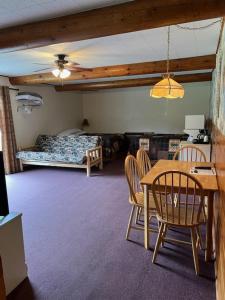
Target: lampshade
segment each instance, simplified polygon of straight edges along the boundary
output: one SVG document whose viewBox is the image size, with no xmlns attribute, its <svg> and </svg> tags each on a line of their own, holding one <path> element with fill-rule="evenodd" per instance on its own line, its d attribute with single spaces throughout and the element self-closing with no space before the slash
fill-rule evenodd
<svg viewBox="0 0 225 300">
<path fill-rule="evenodd" d="M 71 72 L 67 69 L 63 69 L 60 74 L 59 77 L 62 79 L 69 77 L 71 74 Z"/>
<path fill-rule="evenodd" d="M 150 91 L 150 96 L 154 98 L 166 98 L 170 99 L 183 98 L 184 94 L 184 90 L 182 86 L 174 80 L 168 75 L 167 74 L 165 78 L 164 78 L 156 84 L 154 86 Z"/>
<path fill-rule="evenodd" d="M 52 73 L 55 77 L 59 77 L 60 71 L 58 68 L 53 70 L 52 69 Z"/>
<path fill-rule="evenodd" d="M 62 79 L 69 77 L 71 74 L 71 72 L 67 69 L 65 69 L 65 68 L 61 70 L 57 68 L 57 69 L 52 70 L 52 74 L 56 77 L 60 77 Z"/>
<path fill-rule="evenodd" d="M 178 83 L 170 77 L 169 69 L 169 65 L 170 41 L 170 26 L 168 26 L 167 46 L 167 57 L 166 70 L 166 74 L 163 79 L 156 84 L 154 86 L 150 91 L 150 96 L 154 98 L 165 98 L 170 99 L 183 98 L 184 94 L 184 88 Z"/>
</svg>

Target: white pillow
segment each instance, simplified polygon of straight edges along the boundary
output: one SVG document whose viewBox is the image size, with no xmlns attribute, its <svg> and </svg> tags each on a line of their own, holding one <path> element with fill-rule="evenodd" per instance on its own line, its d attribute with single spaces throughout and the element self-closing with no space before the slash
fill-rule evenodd
<svg viewBox="0 0 225 300">
<path fill-rule="evenodd" d="M 58 134 L 58 136 L 65 136 L 77 134 L 81 132 L 82 130 L 78 128 L 71 128 L 73 129 L 68 129 L 63 131 Z"/>
</svg>

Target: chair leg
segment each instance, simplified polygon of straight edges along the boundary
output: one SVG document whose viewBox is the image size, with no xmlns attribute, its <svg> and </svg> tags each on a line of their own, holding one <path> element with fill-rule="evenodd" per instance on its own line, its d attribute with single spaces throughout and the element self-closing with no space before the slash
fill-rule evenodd
<svg viewBox="0 0 225 300">
<path fill-rule="evenodd" d="M 139 212 L 139 216 L 138 220 L 141 221 L 141 217 L 143 214 L 143 209 L 144 208 L 140 207 Z"/>
<path fill-rule="evenodd" d="M 163 234 L 162 235 L 162 239 L 161 244 L 163 248 L 164 246 L 164 237 L 166 236 L 167 230 L 168 225 L 166 224 L 164 224 Z"/>
<path fill-rule="evenodd" d="M 204 210 L 206 214 L 207 217 L 208 202 L 208 196 L 205 196 L 204 199 Z"/>
<path fill-rule="evenodd" d="M 140 207 L 137 207 L 136 210 L 135 220 L 135 224 L 139 224 L 138 223 L 140 216 Z"/>
<path fill-rule="evenodd" d="M 152 262 L 153 263 L 155 263 L 156 257 L 158 253 L 159 248 L 162 240 L 163 235 L 164 225 L 162 222 L 160 225 L 160 227 L 156 243 L 153 255 Z"/>
<path fill-rule="evenodd" d="M 200 226 L 196 227 L 197 237 L 197 246 L 199 244 L 200 245 L 200 249 L 203 250 L 204 248 L 202 238 L 201 232 L 199 227 Z"/>
<path fill-rule="evenodd" d="M 191 232 L 192 246 L 193 255 L 195 270 L 197 276 L 199 273 L 199 268 L 198 253 L 196 245 L 196 231 L 195 231 L 196 229 L 195 228 L 191 228 Z"/>
<path fill-rule="evenodd" d="M 171 200 L 174 202 L 175 207 L 177 207 L 178 198 L 176 193 L 174 196 L 174 199 Z"/>
<path fill-rule="evenodd" d="M 128 225 L 126 233 L 126 240 L 128 240 L 130 231 L 131 227 L 130 229 L 132 223 L 133 215 L 134 215 L 135 207 L 133 204 L 132 207 L 131 212 L 129 218 Z"/>
</svg>

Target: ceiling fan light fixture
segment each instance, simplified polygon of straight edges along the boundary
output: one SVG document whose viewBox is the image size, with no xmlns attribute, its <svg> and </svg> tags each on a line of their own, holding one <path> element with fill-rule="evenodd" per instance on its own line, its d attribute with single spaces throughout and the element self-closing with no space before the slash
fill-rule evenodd
<svg viewBox="0 0 225 300">
<path fill-rule="evenodd" d="M 59 77 L 62 79 L 64 79 L 70 76 L 71 74 L 71 73 L 68 69 L 64 69 L 60 71 Z"/>
<path fill-rule="evenodd" d="M 59 77 L 60 73 L 60 71 L 57 67 L 56 69 L 52 70 L 52 73 L 55 77 Z"/>
<path fill-rule="evenodd" d="M 71 74 L 71 73 L 68 69 L 62 68 L 64 69 L 55 68 L 57 69 L 52 70 L 52 74 L 56 77 L 58 77 L 62 79 L 64 79 L 70 76 Z"/>
<path fill-rule="evenodd" d="M 156 84 L 154 86 L 150 91 L 150 96 L 154 98 L 165 98 L 170 99 L 183 98 L 184 96 L 184 88 L 177 82 L 171 78 L 169 74 Z"/>
</svg>

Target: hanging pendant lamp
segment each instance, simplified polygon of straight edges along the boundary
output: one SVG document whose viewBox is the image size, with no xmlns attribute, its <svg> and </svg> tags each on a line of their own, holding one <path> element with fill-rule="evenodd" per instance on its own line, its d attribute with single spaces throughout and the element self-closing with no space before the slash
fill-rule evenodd
<svg viewBox="0 0 225 300">
<path fill-rule="evenodd" d="M 170 74 L 169 71 L 169 64 L 170 36 L 170 25 L 168 28 L 168 39 L 167 58 L 167 71 L 166 75 L 163 76 L 163 79 L 156 84 L 154 86 L 150 91 L 150 96 L 154 98 L 165 98 L 170 99 L 183 98 L 184 94 L 184 89 L 181 84 L 177 83 L 174 79 L 172 79 Z"/>
</svg>

